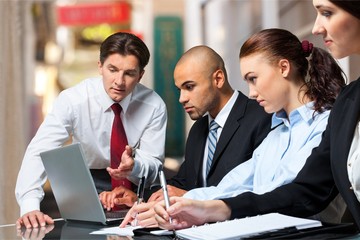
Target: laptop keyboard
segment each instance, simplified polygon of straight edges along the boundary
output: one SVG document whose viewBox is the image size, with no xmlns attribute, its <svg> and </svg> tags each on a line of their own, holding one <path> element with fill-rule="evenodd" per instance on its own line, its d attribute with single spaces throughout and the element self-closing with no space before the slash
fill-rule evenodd
<svg viewBox="0 0 360 240">
<path fill-rule="evenodd" d="M 128 211 L 129 210 L 122 210 L 118 211 L 109 211 L 111 212 L 105 211 L 105 214 L 106 218 L 117 219 L 121 218 L 122 220 L 125 217 Z"/>
</svg>

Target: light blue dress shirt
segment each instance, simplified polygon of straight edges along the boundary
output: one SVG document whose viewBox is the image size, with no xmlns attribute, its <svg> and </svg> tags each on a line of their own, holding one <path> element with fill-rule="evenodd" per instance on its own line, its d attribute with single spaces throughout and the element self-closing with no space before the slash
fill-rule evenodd
<svg viewBox="0 0 360 240">
<path fill-rule="evenodd" d="M 258 194 L 262 194 L 270 191 L 293 180 L 304 165 L 313 148 L 319 145 L 322 137 L 322 134 L 326 127 L 328 118 L 330 111 L 319 113 L 313 110 L 313 103 L 309 103 L 292 111 L 288 118 L 284 110 L 273 115 L 272 120 L 272 127 L 274 128 L 257 148 L 254 152 L 251 159 L 241 164 L 228 173 L 217 186 L 194 189 L 186 193 L 183 197 L 188 198 L 201 200 L 220 199 L 236 196 L 244 192 L 250 191 Z"/>
</svg>

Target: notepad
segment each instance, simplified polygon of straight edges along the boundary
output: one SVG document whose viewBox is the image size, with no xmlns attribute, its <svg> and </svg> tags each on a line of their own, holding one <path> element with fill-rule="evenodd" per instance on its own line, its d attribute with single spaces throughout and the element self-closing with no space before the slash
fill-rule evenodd
<svg viewBox="0 0 360 240">
<path fill-rule="evenodd" d="M 238 239 L 242 237 L 248 237 L 257 235 L 272 231 L 294 227 L 298 229 L 303 229 L 322 226 L 320 221 L 308 219 L 293 217 L 277 213 L 271 213 L 252 217 L 249 217 L 210 224 L 206 224 L 201 226 L 176 231 L 177 235 L 185 239 L 200 240 L 204 239 L 209 240 L 225 240 Z"/>
</svg>

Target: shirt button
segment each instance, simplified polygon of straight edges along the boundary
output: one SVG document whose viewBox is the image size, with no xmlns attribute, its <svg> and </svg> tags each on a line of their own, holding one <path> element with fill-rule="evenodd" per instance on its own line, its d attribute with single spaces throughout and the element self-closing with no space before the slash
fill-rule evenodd
<svg viewBox="0 0 360 240">
<path fill-rule="evenodd" d="M 350 190 L 353 191 L 353 187 L 351 186 L 350 185 Z"/>
<path fill-rule="evenodd" d="M 348 166 L 351 167 L 351 163 L 348 163 Z"/>
</svg>

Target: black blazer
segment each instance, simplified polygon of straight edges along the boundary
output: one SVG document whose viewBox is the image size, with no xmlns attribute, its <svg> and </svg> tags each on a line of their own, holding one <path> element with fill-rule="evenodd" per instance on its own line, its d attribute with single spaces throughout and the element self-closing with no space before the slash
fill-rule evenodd
<svg viewBox="0 0 360 240">
<path fill-rule="evenodd" d="M 278 188 L 271 192 L 262 195 L 258 195 L 251 193 L 245 193 L 233 198 L 223 199 L 232 208 L 232 218 L 239 217 L 249 216 L 271 212 L 277 212 L 302 217 L 307 217 L 318 213 L 326 207 L 336 196 L 340 192 L 355 220 L 359 229 L 360 227 L 360 204 L 350 187 L 347 170 L 347 159 L 356 125 L 359 121 L 360 111 L 360 78 L 346 86 L 338 97 L 330 114 L 327 127 L 325 131 L 321 142 L 319 146 L 313 150 L 305 165 L 293 182 Z"/>
<path fill-rule="evenodd" d="M 216 147 L 211 167 L 207 179 L 207 185 L 212 186 L 217 185 L 228 172 L 238 165 L 251 158 L 253 152 L 266 136 L 270 130 L 271 115 L 266 113 L 260 105 L 255 101 L 248 98 L 239 91 L 239 95 L 226 121 Z M 203 186 L 202 177 L 202 170 L 204 153 L 204 149 L 206 144 L 208 132 L 208 116 L 205 116 L 195 122 L 189 132 L 186 144 L 185 155 L 185 159 L 176 175 L 168 181 L 168 184 L 187 190 Z"/>
</svg>

